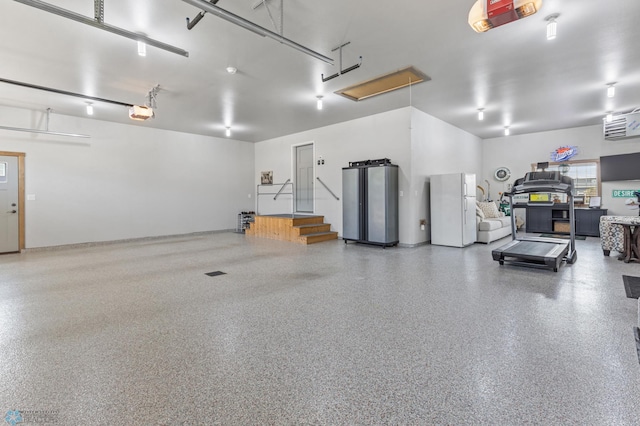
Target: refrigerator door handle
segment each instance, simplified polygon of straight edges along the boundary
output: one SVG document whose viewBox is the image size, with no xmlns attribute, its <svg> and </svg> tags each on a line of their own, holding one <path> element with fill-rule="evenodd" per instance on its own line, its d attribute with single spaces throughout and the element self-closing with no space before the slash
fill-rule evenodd
<svg viewBox="0 0 640 426">
<path fill-rule="evenodd" d="M 468 209 L 468 199 L 466 195 L 464 195 L 463 198 L 464 201 L 463 202 L 464 205 L 463 210 L 463 224 L 466 225 L 467 223 L 467 215 L 466 213 Z M 466 183 L 465 186 L 466 188 Z"/>
</svg>

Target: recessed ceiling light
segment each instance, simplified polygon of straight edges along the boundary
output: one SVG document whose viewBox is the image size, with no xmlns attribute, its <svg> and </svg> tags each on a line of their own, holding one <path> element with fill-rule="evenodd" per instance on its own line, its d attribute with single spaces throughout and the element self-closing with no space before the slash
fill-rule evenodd
<svg viewBox="0 0 640 426">
<path fill-rule="evenodd" d="M 226 136 L 229 137 L 231 136 L 231 129 L 230 127 L 226 127 Z"/>
<path fill-rule="evenodd" d="M 612 99 L 615 95 L 615 83 L 609 83 L 608 86 L 607 92 L 607 96 Z"/>
<path fill-rule="evenodd" d="M 322 95 L 318 95 L 317 98 L 317 103 L 316 103 L 318 111 L 323 109 L 323 97 Z"/>
<path fill-rule="evenodd" d="M 484 110 L 485 109 L 482 108 L 478 109 L 478 119 L 479 121 L 483 121 L 484 119 Z"/>
<path fill-rule="evenodd" d="M 226 70 L 229 74 L 233 74 L 232 75 L 237 73 L 237 68 L 235 67 L 230 66 L 226 68 Z"/>
<path fill-rule="evenodd" d="M 146 43 L 142 42 L 143 41 L 139 41 L 137 42 L 138 50 L 138 55 L 142 57 L 145 57 L 146 55 Z"/>
<path fill-rule="evenodd" d="M 86 109 L 86 110 L 87 115 L 92 115 L 94 114 L 94 110 L 93 106 L 91 102 L 87 102 Z"/>
<path fill-rule="evenodd" d="M 510 134 L 510 130 L 509 126 L 505 126 L 504 130 L 504 134 L 505 136 L 509 136 Z"/>
<path fill-rule="evenodd" d="M 613 113 L 612 111 L 608 111 L 606 116 L 606 120 L 609 124 L 610 123 L 613 121 Z"/>
<path fill-rule="evenodd" d="M 559 16 L 559 14 L 551 14 L 553 15 L 549 15 L 546 19 L 547 23 L 547 28 L 546 26 L 547 35 L 546 33 L 547 40 L 554 40 L 557 36 L 557 22 L 556 20 Z"/>
</svg>

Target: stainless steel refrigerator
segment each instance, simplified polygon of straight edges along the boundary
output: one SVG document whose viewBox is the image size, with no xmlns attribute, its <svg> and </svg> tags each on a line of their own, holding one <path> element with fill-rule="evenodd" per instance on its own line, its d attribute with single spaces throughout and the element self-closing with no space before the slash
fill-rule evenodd
<svg viewBox="0 0 640 426">
<path fill-rule="evenodd" d="M 432 175 L 430 179 L 430 205 L 431 227 L 431 244 L 440 245 L 458 247 L 464 247 L 476 243 L 476 174 L 456 173 L 454 174 Z"/>
<path fill-rule="evenodd" d="M 397 245 L 399 241 L 398 202 L 398 166 L 390 164 L 388 159 L 370 160 L 350 163 L 349 167 L 343 168 L 343 177 L 342 181 L 343 193 L 343 238 L 346 242 L 350 240 L 358 242 L 388 246 Z"/>
</svg>

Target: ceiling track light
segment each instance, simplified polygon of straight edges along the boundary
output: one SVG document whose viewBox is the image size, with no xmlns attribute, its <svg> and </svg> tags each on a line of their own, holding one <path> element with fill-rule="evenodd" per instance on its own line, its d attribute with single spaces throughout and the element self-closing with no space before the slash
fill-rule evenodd
<svg viewBox="0 0 640 426">
<path fill-rule="evenodd" d="M 148 45 L 173 53 L 186 57 L 189 57 L 189 52 L 179 48 L 118 27 L 107 24 L 103 22 L 104 11 L 102 6 L 98 14 L 97 9 L 95 18 L 90 18 L 63 8 L 58 7 L 38 0 L 13 0 L 19 3 L 29 6 L 79 22 L 117 35 L 137 41 L 141 41 Z"/>
<path fill-rule="evenodd" d="M 138 50 L 138 55 L 142 57 L 145 57 L 146 55 L 146 45 L 144 42 L 140 41 L 137 42 Z"/>
<path fill-rule="evenodd" d="M 314 51 L 298 43 L 286 38 L 281 35 L 267 29 L 241 17 L 216 6 L 209 1 L 201 0 L 182 0 L 185 2 L 202 10 L 255 33 L 261 36 L 270 38 L 280 43 L 288 46 L 308 55 L 332 65 L 334 64 L 333 59 Z"/>
<path fill-rule="evenodd" d="M 608 86 L 607 91 L 607 96 L 608 98 L 612 98 L 615 97 L 615 90 L 616 92 L 615 84 L 617 83 L 610 83 L 606 86 Z"/>
<path fill-rule="evenodd" d="M 484 110 L 485 109 L 482 108 L 478 109 L 478 119 L 479 121 L 483 121 L 484 119 Z"/>
<path fill-rule="evenodd" d="M 547 22 L 546 33 L 547 40 L 552 40 L 556 39 L 557 35 L 557 18 L 561 15 L 557 14 L 551 14 L 553 15 L 549 15 L 546 19 Z"/>
<path fill-rule="evenodd" d="M 316 104 L 318 110 L 322 110 L 323 108 L 323 97 L 322 95 L 318 95 Z"/>
</svg>

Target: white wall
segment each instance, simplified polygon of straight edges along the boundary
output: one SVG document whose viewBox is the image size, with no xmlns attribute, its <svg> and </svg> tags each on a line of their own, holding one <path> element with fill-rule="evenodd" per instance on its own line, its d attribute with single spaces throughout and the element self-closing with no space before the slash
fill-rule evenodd
<svg viewBox="0 0 640 426">
<path fill-rule="evenodd" d="M 420 219 L 427 219 L 427 188 L 428 176 L 432 174 L 460 172 L 481 173 L 482 146 L 481 139 L 410 107 L 392 111 L 262 142 L 256 144 L 256 164 L 255 179 L 258 184 L 260 171 L 274 170 L 274 181 L 283 182 L 292 176 L 292 145 L 314 142 L 316 160 L 322 157 L 326 165 L 316 167 L 316 173 L 338 196 L 342 197 L 342 168 L 347 166 L 350 161 L 387 158 L 399 166 L 399 190 L 403 194 L 399 199 L 399 213 L 400 241 L 401 245 L 414 245 L 429 241 L 429 223 L 424 231 L 420 230 Z M 320 186 L 316 184 L 316 214 L 324 215 L 326 221 L 332 224 L 332 229 L 342 235 L 342 203 L 334 199 Z M 261 214 L 290 212 L 291 204 L 290 196 L 278 204 L 273 202 L 272 197 L 264 196 L 260 198 L 259 210 Z"/>
<path fill-rule="evenodd" d="M 231 140 L 112 123 L 53 114 L 51 118 L 50 131 L 91 134 L 91 139 L 82 139 L 22 133 L 0 130 L 0 151 L 26 152 L 26 194 L 35 194 L 35 201 L 26 201 L 26 248 L 230 229 L 235 228 L 238 211 L 253 209 L 253 198 L 247 197 L 254 192 L 252 174 L 254 169 L 253 144 Z M 1 107 L 0 112 L 2 126 L 43 128 L 43 112 Z"/>
<path fill-rule="evenodd" d="M 617 141 L 608 141 L 604 139 L 601 125 L 591 126 L 520 135 L 509 136 L 483 140 L 483 176 L 491 182 L 491 197 L 497 200 L 499 191 L 505 191 L 507 183 L 512 183 L 516 179 L 524 176 L 526 172 L 531 171 L 531 163 L 550 161 L 550 153 L 561 146 L 571 145 L 579 147 L 579 154 L 575 159 L 587 160 L 592 159 L 597 159 L 601 156 L 629 153 L 640 151 L 640 138 Z M 625 199 L 615 199 L 611 197 L 613 189 L 640 189 L 640 182 L 627 181 L 625 182 L 606 182 L 602 184 L 602 207 L 609 209 L 608 215 L 637 215 L 637 210 L 632 212 L 625 207 L 624 203 Z M 511 177 L 507 182 L 501 183 L 493 180 L 493 173 L 500 165 L 509 168 L 512 173 Z"/>
<path fill-rule="evenodd" d="M 429 189 L 429 175 L 464 172 L 475 174 L 479 183 L 482 179 L 482 139 L 418 110 L 414 109 L 412 115 L 411 151 L 412 161 L 412 183 L 411 187 L 412 203 L 411 213 L 408 219 L 411 232 L 411 244 L 421 243 L 430 240 Z M 420 219 L 426 219 L 427 223 L 424 231 L 420 231 Z"/>
<path fill-rule="evenodd" d="M 316 180 L 315 193 L 315 214 L 324 215 L 326 222 L 331 223 L 332 229 L 342 235 L 342 168 L 347 167 L 350 161 L 387 158 L 399 166 L 399 190 L 407 194 L 410 187 L 410 172 L 411 168 L 410 149 L 410 107 L 392 111 L 261 142 L 255 145 L 255 184 L 259 183 L 260 172 L 272 170 L 274 174 L 274 182 L 283 182 L 290 177 L 293 181 L 292 158 L 292 147 L 299 144 L 313 142 L 315 147 L 315 159 L 322 157 L 325 161 L 325 165 L 315 166 L 315 172 L 341 200 L 335 200 Z M 291 196 L 281 197 L 283 201 L 278 205 L 273 204 L 273 196 L 261 196 L 259 203 L 259 213 L 263 214 L 291 212 Z M 400 241 L 403 242 L 411 238 L 406 219 L 410 207 L 408 197 L 404 196 L 400 198 L 399 210 L 400 220 Z"/>
</svg>

